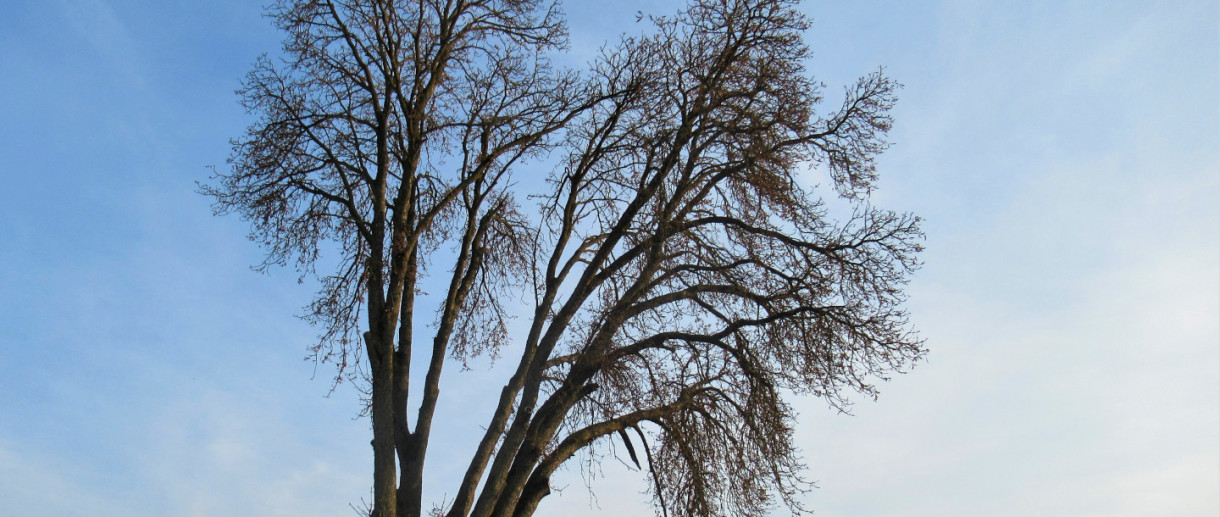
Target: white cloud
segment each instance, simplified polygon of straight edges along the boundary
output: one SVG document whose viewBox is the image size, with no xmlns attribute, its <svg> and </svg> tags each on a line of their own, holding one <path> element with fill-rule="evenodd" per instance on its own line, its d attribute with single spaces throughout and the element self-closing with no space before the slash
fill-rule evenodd
<svg viewBox="0 0 1220 517">
<path fill-rule="evenodd" d="M 357 423 L 354 430 L 332 425 L 329 437 L 318 443 L 313 433 L 293 425 L 271 401 L 246 398 L 234 393 L 211 392 L 175 403 L 157 418 L 145 461 L 145 475 L 150 483 L 165 494 L 164 514 L 191 516 L 231 515 L 340 515 L 349 511 L 347 504 L 357 503 L 367 488 L 360 462 L 370 455 L 359 446 L 361 425 Z M 338 442 L 344 438 L 351 439 L 346 443 Z"/>
<path fill-rule="evenodd" d="M 87 516 L 98 515 L 123 515 L 123 502 L 91 488 L 86 480 L 80 478 L 81 469 L 70 461 L 58 460 L 43 457 L 3 440 L 0 444 L 0 510 L 6 515 L 20 516 L 25 515 Z"/>
<path fill-rule="evenodd" d="M 111 4 L 104 0 L 58 0 L 57 5 L 76 36 L 82 38 L 98 56 L 105 60 L 133 87 L 142 88 L 146 85 L 147 79 L 140 60 L 140 45 L 132 37 L 125 24 L 115 11 Z"/>
</svg>

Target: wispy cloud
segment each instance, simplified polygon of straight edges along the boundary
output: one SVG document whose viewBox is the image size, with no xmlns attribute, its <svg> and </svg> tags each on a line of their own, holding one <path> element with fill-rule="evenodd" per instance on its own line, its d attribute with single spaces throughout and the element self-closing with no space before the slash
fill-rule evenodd
<svg viewBox="0 0 1220 517">
<path fill-rule="evenodd" d="M 123 20 L 118 16 L 111 4 L 104 0 L 57 0 L 56 4 L 73 33 L 87 42 L 90 51 L 94 52 L 101 58 L 110 62 L 112 69 L 120 73 L 132 87 L 143 88 L 147 83 L 147 74 L 142 63 L 140 46 L 132 36 Z"/>
</svg>

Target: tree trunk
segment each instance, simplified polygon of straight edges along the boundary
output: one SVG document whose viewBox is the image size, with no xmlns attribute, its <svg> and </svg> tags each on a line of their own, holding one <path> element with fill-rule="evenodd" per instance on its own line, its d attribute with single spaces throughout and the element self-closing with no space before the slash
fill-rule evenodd
<svg viewBox="0 0 1220 517">
<path fill-rule="evenodd" d="M 402 455 L 402 479 L 398 489 L 398 496 L 397 505 L 398 513 L 396 517 L 420 517 L 422 510 L 422 483 L 423 463 L 421 455 L 417 454 L 415 446 L 413 442 L 408 448 L 408 452 Z"/>
<path fill-rule="evenodd" d="M 532 476 L 516 506 L 515 510 L 511 517 L 529 517 L 533 515 L 542 499 L 551 493 L 548 477 L 538 478 Z"/>
<path fill-rule="evenodd" d="M 383 339 L 374 332 L 368 332 L 365 336 L 372 373 L 371 416 L 373 429 L 374 469 L 374 504 L 371 516 L 376 517 L 395 517 L 396 509 L 396 474 L 395 441 L 392 378 L 392 354 L 387 352 Z"/>
</svg>

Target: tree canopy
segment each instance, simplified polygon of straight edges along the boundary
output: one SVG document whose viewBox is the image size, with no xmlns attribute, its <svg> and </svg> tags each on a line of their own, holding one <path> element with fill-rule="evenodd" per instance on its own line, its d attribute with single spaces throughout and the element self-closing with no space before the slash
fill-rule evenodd
<svg viewBox="0 0 1220 517">
<path fill-rule="evenodd" d="M 650 481 L 654 506 L 665 515 L 757 515 L 777 503 L 801 513 L 802 463 L 793 444 L 794 409 L 784 397 L 811 394 L 841 406 L 850 391 L 873 395 L 876 381 L 910 366 L 925 352 L 902 310 L 904 284 L 915 268 L 922 238 L 916 217 L 875 208 L 869 203 L 898 85 L 878 70 L 847 88 L 841 105 L 822 113 L 823 88 L 805 68 L 810 52 L 802 39 L 808 23 L 791 0 L 693 0 L 682 13 L 649 19 L 653 29 L 606 47 L 586 72 L 555 69 L 547 57 L 565 44 L 565 29 L 558 6 L 536 0 L 281 0 L 270 13 L 287 35 L 283 60 L 258 60 L 239 94 L 257 119 L 235 144 L 230 168 L 204 187 L 220 213 L 240 213 L 269 254 L 265 265 L 293 263 L 322 280 L 307 316 L 322 329 L 316 356 L 337 365 L 340 378 L 367 378 L 374 451 L 374 516 L 420 516 L 427 449 L 445 363 L 494 351 L 515 364 L 452 502 L 437 511 L 450 517 L 529 516 L 550 491 L 550 475 L 576 455 L 619 443 Z M 517 166 L 530 158 L 552 166 L 543 192 L 525 192 L 512 178 Z M 814 171 L 827 171 L 833 192 L 855 207 L 850 217 L 832 218 L 813 184 Z M 428 365 L 419 401 L 409 401 L 412 360 Z M 444 289 L 437 307 L 416 307 L 423 282 Z M 435 313 L 431 336 L 415 336 L 417 309 Z M 319 250 L 330 245 L 339 255 L 334 270 L 316 271 Z M 519 312 L 529 324 L 521 335 L 509 333 L 506 318 Z M 427 267 L 440 250 L 452 251 L 453 262 Z"/>
</svg>

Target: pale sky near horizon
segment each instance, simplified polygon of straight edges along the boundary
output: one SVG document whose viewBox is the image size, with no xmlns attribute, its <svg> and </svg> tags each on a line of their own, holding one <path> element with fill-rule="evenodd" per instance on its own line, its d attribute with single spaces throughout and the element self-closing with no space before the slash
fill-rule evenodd
<svg viewBox="0 0 1220 517">
<path fill-rule="evenodd" d="M 852 416 L 838 414 L 816 399 L 799 399 L 798 440 L 818 487 L 804 499 L 818 516 L 1214 516 L 1220 513 L 1220 10 L 1216 1 L 1001 1 L 837 2 L 805 1 L 813 21 L 811 70 L 826 86 L 828 109 L 846 83 L 881 66 L 904 86 L 874 205 L 922 215 L 927 236 L 924 267 L 909 286 L 911 319 L 931 349 L 927 361 L 881 386 L 878 401 L 856 396 Z M 280 38 L 254 1 L 16 0 L 0 16 L 0 417 L 0 515 L 350 516 L 371 485 L 369 434 L 354 391 L 344 385 L 327 398 L 333 367 L 302 361 L 315 332 L 295 316 L 313 292 L 292 270 L 251 273 L 261 254 L 238 217 L 215 218 L 194 184 L 225 163 L 229 143 L 250 122 L 232 91 L 258 54 L 278 52 Z M 425 497 L 437 504 L 451 493 L 506 373 L 479 363 L 471 370 L 448 369 Z M 649 515 L 642 476 L 609 459 L 591 494 L 575 468 L 556 481 L 565 489 L 543 501 L 538 515 Z M 601 43 L 635 27 L 636 11 L 670 13 L 680 2 L 567 2 L 573 50 L 559 61 L 580 67 Z"/>
</svg>

